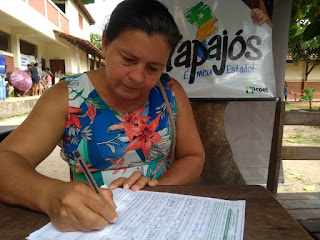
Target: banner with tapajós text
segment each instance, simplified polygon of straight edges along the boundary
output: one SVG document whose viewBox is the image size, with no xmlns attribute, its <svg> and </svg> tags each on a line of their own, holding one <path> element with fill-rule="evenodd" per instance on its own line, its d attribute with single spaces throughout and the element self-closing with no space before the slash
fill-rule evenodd
<svg viewBox="0 0 320 240">
<path fill-rule="evenodd" d="M 274 98 L 276 92 L 272 48 L 272 1 L 255 0 L 204 0 L 200 1 L 192 0 L 159 0 L 166 5 L 173 16 L 183 36 L 174 53 L 169 60 L 165 70 L 169 75 L 179 81 L 185 89 L 189 98 L 212 98 L 227 99 Z"/>
</svg>

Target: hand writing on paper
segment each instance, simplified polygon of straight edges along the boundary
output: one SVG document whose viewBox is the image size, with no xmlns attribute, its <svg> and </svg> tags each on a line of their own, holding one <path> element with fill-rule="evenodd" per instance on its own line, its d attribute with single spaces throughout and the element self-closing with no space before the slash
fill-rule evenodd
<svg viewBox="0 0 320 240">
<path fill-rule="evenodd" d="M 50 196 L 47 196 L 43 208 L 50 218 L 54 226 L 61 231 L 76 231 L 80 230 L 85 232 L 102 229 L 107 226 L 109 222 L 113 223 L 117 221 L 118 217 L 115 210 L 116 206 L 113 200 L 112 191 L 105 189 L 101 189 L 101 195 L 94 192 L 89 184 L 83 181 L 76 181 L 68 183 L 63 183 L 56 185 Z"/>
<path fill-rule="evenodd" d="M 115 180 L 109 185 L 109 189 L 112 190 L 118 188 L 119 186 L 123 186 L 124 189 L 130 189 L 134 191 L 138 191 L 147 185 L 151 187 L 154 187 L 158 185 L 159 184 L 157 180 L 155 179 L 150 179 L 142 175 L 139 171 L 135 171 L 129 178 L 126 178 L 122 177 Z"/>
</svg>

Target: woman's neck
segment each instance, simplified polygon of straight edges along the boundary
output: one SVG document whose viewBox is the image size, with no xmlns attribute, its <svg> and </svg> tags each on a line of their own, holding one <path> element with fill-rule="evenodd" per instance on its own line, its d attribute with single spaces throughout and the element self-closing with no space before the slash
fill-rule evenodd
<svg viewBox="0 0 320 240">
<path fill-rule="evenodd" d="M 123 113 L 132 112 L 140 108 L 144 105 L 147 100 L 149 96 L 149 94 L 142 96 L 135 100 L 130 100 L 124 99 L 119 96 L 115 95 L 113 91 L 111 90 L 106 81 L 100 80 L 105 78 L 104 69 L 99 69 L 88 72 L 87 73 L 88 77 L 98 94 L 101 98 L 108 106 L 117 111 Z"/>
</svg>

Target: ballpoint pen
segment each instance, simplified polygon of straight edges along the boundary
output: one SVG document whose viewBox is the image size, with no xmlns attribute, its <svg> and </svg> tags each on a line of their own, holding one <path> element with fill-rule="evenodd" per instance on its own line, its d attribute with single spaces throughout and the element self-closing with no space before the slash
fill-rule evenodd
<svg viewBox="0 0 320 240">
<path fill-rule="evenodd" d="M 85 163 L 85 162 L 82 157 L 79 151 L 78 150 L 74 150 L 73 153 L 75 159 L 79 164 L 85 175 L 88 181 L 92 187 L 95 191 L 96 193 L 101 194 L 100 190 L 95 181 L 91 173 Z"/>
</svg>

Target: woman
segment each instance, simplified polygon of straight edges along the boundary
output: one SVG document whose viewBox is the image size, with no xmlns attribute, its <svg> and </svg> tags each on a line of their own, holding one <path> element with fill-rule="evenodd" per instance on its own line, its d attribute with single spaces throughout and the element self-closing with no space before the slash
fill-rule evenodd
<svg viewBox="0 0 320 240">
<path fill-rule="evenodd" d="M 34 96 L 39 95 L 40 85 L 40 78 L 41 74 L 40 70 L 38 66 L 38 63 L 34 63 L 34 65 L 32 65 L 29 69 L 29 65 L 28 68 L 28 69 L 31 74 L 32 82 L 33 82 L 32 87 L 32 96 Z"/>
<path fill-rule="evenodd" d="M 145 186 L 189 184 L 200 175 L 204 161 L 204 151 L 197 131 L 189 101 L 180 84 L 162 73 L 170 55 L 181 38 L 179 31 L 171 15 L 163 5 L 154 0 L 126 0 L 118 5 L 112 14 L 110 21 L 103 34 L 103 51 L 106 67 L 96 70 L 66 78 L 46 91 L 39 100 L 30 115 L 22 125 L 4 140 L 0 147 L 1 172 L 0 189 L 0 200 L 12 204 L 25 206 L 46 213 L 57 228 L 62 231 L 72 231 L 77 230 L 88 231 L 104 228 L 108 223 L 117 221 L 117 214 L 110 190 L 102 189 L 102 196 L 96 194 L 86 182 L 82 181 L 63 182 L 40 175 L 34 169 L 55 147 L 60 138 L 63 154 L 73 170 L 75 179 L 85 179 L 74 160 L 71 153 L 75 148 L 82 154 L 98 184 L 108 184 L 111 190 L 122 186 L 126 189 L 139 190 Z M 168 116 L 167 105 L 172 110 L 175 118 L 176 136 L 175 162 L 169 159 L 173 128 Z M 157 82 L 164 84 L 166 94 L 170 102 L 166 105 Z M 45 133 L 38 129 L 46 129 Z"/>
</svg>

